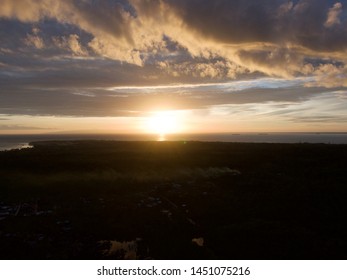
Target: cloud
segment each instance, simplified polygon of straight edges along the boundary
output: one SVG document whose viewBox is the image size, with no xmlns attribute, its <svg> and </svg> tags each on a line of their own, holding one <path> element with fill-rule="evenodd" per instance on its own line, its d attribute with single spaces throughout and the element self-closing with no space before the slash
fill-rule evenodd
<svg viewBox="0 0 347 280">
<path fill-rule="evenodd" d="M 75 88 L 67 87 L 45 89 L 29 88 L 25 90 L 19 90 L 14 88 L 10 91 L 4 91 L 0 93 L 0 111 L 4 114 L 47 115 L 64 116 L 87 116 L 94 117 L 117 116 L 129 116 L 140 115 L 152 110 L 174 110 L 205 109 L 211 106 L 226 104 L 263 104 L 267 102 L 288 103 L 296 103 L 313 98 L 316 94 L 328 92 L 323 88 L 308 87 L 303 89 L 303 85 L 310 79 L 301 79 L 289 80 L 264 78 L 253 80 L 206 84 L 191 84 L 164 86 L 126 86 L 103 88 Z"/>
<path fill-rule="evenodd" d="M 167 72 L 167 73 L 176 77 L 185 76 L 189 76 L 205 78 L 209 79 L 216 78 L 234 78 L 243 74 L 247 72 L 247 69 L 236 64 L 231 62 L 222 59 L 211 62 L 212 61 L 205 61 L 197 62 L 199 61 L 177 63 L 173 63 L 169 61 L 161 61 L 157 63 L 158 67 L 163 70 Z"/>
<path fill-rule="evenodd" d="M 34 27 L 32 30 L 32 34 L 27 34 L 26 39 L 25 37 L 24 42 L 27 46 L 31 47 L 35 47 L 37 49 L 43 49 L 45 46 L 43 39 L 38 35 L 40 32 L 40 30 L 39 29 Z"/>
<path fill-rule="evenodd" d="M 191 56 L 184 61 L 188 64 L 195 59 L 213 59 L 205 64 L 194 62 L 201 69 L 199 74 L 208 77 L 220 77 L 221 73 L 226 77 L 235 77 L 228 69 L 230 65 L 236 65 L 251 72 L 259 72 L 269 75 L 286 77 L 305 73 L 310 66 L 305 63 L 305 57 L 336 59 L 347 47 L 347 31 L 343 27 L 347 17 L 340 16 L 345 13 L 341 2 L 332 5 L 331 1 L 315 0 L 288 1 L 280 0 L 254 1 L 231 1 L 221 0 L 217 1 L 195 0 L 151 0 L 141 1 L 137 0 L 99 1 L 56 1 L 50 0 L 34 1 L 26 0 L 22 1 L 0 0 L 3 7 L 0 16 L 19 19 L 23 22 L 38 22 L 48 19 L 53 19 L 62 24 L 71 24 L 93 36 L 88 42 L 81 42 L 78 34 L 74 33 L 66 35 L 55 41 L 56 46 L 67 47 L 76 55 L 87 55 L 89 49 L 96 55 L 142 66 L 156 58 L 164 62 L 171 61 L 175 56 L 167 45 L 167 38 L 181 47 Z M 26 40 L 34 46 L 42 46 L 36 33 Z M 213 64 L 218 57 L 226 62 L 222 71 Z M 177 75 L 178 71 L 171 71 L 172 75 Z"/>
<path fill-rule="evenodd" d="M 341 24 L 336 24 L 327 28 L 325 24 L 329 11 L 331 1 L 318 0 L 314 1 L 305 0 L 299 1 L 194 1 L 176 1 L 132 1 L 140 18 L 144 18 L 143 23 L 153 22 L 156 17 L 165 34 L 185 48 L 193 58 L 202 58 L 210 60 L 201 74 L 205 73 L 207 77 L 222 77 L 237 78 L 245 72 L 252 73 L 260 72 L 266 75 L 288 78 L 303 75 L 313 75 L 316 69 L 315 60 L 320 61 L 324 59 L 327 64 L 336 61 L 346 64 L 344 52 L 347 46 L 347 30 L 341 26 L 347 21 L 341 17 Z M 181 76 L 189 71 L 190 61 L 182 63 L 170 63 L 169 73 L 176 76 Z M 226 63 L 224 68 L 221 72 L 213 65 L 215 60 L 221 57 Z M 234 75 L 227 71 L 229 65 L 235 65 L 240 69 L 246 70 Z M 339 7 L 339 14 L 345 13 L 342 5 L 334 4 L 335 10 Z M 179 70 L 180 65 L 187 65 L 183 71 Z M 154 30 L 159 29 L 153 25 L 149 25 Z M 163 66 L 167 62 L 161 62 L 157 65 Z M 157 7 L 151 11 L 150 7 Z M 196 71 L 191 73 L 196 76 Z"/>
<path fill-rule="evenodd" d="M 240 104 L 274 102 L 299 102 L 312 98 L 315 94 L 347 87 L 346 53 L 347 45 L 347 18 L 345 1 L 319 0 L 267 0 L 263 1 L 247 0 L 94 0 L 60 0 L 0 0 L 0 85 L 0 110 L 9 114 L 92 116 L 123 116 L 161 106 L 175 109 L 204 108 L 224 104 Z M 152 87 L 150 86 L 177 85 L 173 87 Z"/>
<path fill-rule="evenodd" d="M 87 50 L 84 48 L 82 46 L 79 40 L 79 36 L 76 34 L 71 34 L 67 37 L 63 36 L 64 37 L 53 37 L 52 40 L 56 46 L 63 49 L 67 49 L 71 51 L 74 55 L 81 56 L 87 56 L 88 54 Z"/>
<path fill-rule="evenodd" d="M 280 4 L 277 10 L 277 12 L 276 16 L 279 18 L 281 18 L 287 16 L 292 10 L 294 6 L 294 3 L 291 1 L 287 1 L 289 2 L 286 2 L 282 4 Z"/>
<path fill-rule="evenodd" d="M 319 86 L 328 88 L 341 87 L 347 87 L 347 65 L 337 66 L 333 64 L 320 64 L 322 65 L 317 66 L 314 72 L 314 76 L 315 76 L 314 80 L 307 83 L 306 86 Z"/>
<path fill-rule="evenodd" d="M 327 34 L 322 27 L 326 19 L 329 7 L 329 1 L 317 0 L 313 1 L 309 0 L 305 0 L 293 2 L 269 0 L 265 1 L 243 1 L 239 0 L 235 1 L 195 1 L 197 0 L 186 1 L 182 0 L 174 1 L 164 1 L 177 16 L 182 19 L 184 25 L 189 29 L 200 35 L 218 42 L 235 44 L 260 42 L 265 43 L 270 43 L 278 45 L 290 43 L 295 44 L 315 50 L 319 46 L 315 46 L 311 41 L 320 38 L 320 40 L 328 40 Z M 340 7 L 337 3 L 335 7 Z"/>
<path fill-rule="evenodd" d="M 27 46 L 32 46 L 38 49 L 43 49 L 45 45 L 43 41 L 39 36 L 28 34 L 24 41 Z"/>
<path fill-rule="evenodd" d="M 324 25 L 328 28 L 341 23 L 340 19 L 339 17 L 342 12 L 342 4 L 338 2 L 339 3 L 335 3 L 333 7 L 329 9 L 326 21 Z"/>
<path fill-rule="evenodd" d="M 2 8 L 0 14 L 1 16 L 9 18 L 16 18 L 22 21 L 39 21 L 42 16 L 42 12 L 49 7 L 43 7 L 48 4 L 47 2 L 26 0 L 1 0 L 1 6 Z"/>
<path fill-rule="evenodd" d="M 30 126 L 14 125 L 0 125 L 0 130 L 42 130 L 47 128 L 34 127 Z"/>
<path fill-rule="evenodd" d="M 321 93 L 317 92 L 308 98 L 300 100 L 295 100 L 284 102 L 275 100 L 262 103 L 226 104 L 214 106 L 210 107 L 210 116 L 217 116 L 231 118 L 229 119 L 245 122 L 245 121 L 253 123 L 276 123 L 281 126 L 285 125 L 286 128 L 291 126 L 290 124 L 294 125 L 294 130 L 300 130 L 300 126 L 310 130 L 322 127 L 329 127 L 330 131 L 335 129 L 347 120 L 346 114 L 347 104 L 345 99 L 334 98 L 339 94 L 345 95 L 345 92 L 337 92 Z"/>
<path fill-rule="evenodd" d="M 99 54 L 108 57 L 115 58 L 116 55 L 109 51 L 113 48 L 116 54 L 122 54 L 118 59 L 137 64 L 139 62 L 131 56 L 126 55 L 127 49 L 134 44 L 130 29 L 133 21 L 136 21 L 130 12 L 126 10 L 126 1 L 76 1 L 64 0 L 60 1 L 46 0 L 39 1 L 29 0 L 0 0 L 2 8 L 0 12 L 0 17 L 11 18 L 17 19 L 23 22 L 31 22 L 29 23 L 39 22 L 48 18 L 56 20 L 63 24 L 72 24 L 94 36 L 94 40 L 90 46 Z M 69 45 L 73 48 L 72 44 L 77 42 L 71 37 L 69 37 Z"/>
</svg>

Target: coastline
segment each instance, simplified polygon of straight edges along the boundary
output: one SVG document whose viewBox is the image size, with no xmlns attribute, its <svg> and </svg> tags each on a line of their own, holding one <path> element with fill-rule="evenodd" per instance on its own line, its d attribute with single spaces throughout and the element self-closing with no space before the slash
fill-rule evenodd
<svg viewBox="0 0 347 280">
<path fill-rule="evenodd" d="M 335 144 L 347 144 L 347 133 L 341 132 L 331 132 L 327 133 L 317 132 L 306 132 L 302 133 L 294 132 L 289 133 L 226 133 L 204 134 L 173 134 L 165 136 L 165 141 L 191 141 L 214 142 L 227 142 L 260 143 L 312 143 Z M 158 135 L 145 134 L 141 135 L 127 135 L 105 134 L 43 134 L 41 135 L 0 135 L 0 151 L 16 149 L 31 148 L 30 142 L 43 141 L 62 141 L 85 140 L 99 140 L 122 141 L 160 141 Z"/>
</svg>

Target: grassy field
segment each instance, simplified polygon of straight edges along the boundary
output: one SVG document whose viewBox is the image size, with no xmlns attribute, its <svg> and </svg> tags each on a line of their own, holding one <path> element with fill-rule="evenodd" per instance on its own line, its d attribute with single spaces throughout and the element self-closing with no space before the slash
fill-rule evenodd
<svg viewBox="0 0 347 280">
<path fill-rule="evenodd" d="M 52 141 L 32 143 L 35 148 L 0 152 L 0 259 L 7 259 L 240 259 L 347 259 L 347 145 L 305 144 L 268 144 L 193 142 L 172 142 Z"/>
</svg>

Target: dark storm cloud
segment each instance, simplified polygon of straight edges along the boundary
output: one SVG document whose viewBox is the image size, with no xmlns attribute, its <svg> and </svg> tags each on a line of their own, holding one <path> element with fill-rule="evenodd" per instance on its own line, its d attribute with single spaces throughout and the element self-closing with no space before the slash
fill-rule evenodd
<svg viewBox="0 0 347 280">
<path fill-rule="evenodd" d="M 132 17 L 130 7 L 126 1 L 102 0 L 95 0 L 93 1 L 73 1 L 73 9 L 78 12 L 78 23 L 84 28 L 93 32 L 98 33 L 98 29 L 99 30 L 111 36 L 119 37 L 123 37 L 130 42 L 133 43 L 131 36 L 130 26 L 128 22 Z M 85 28 L 84 25 L 82 22 L 85 22 Z"/>
<path fill-rule="evenodd" d="M 347 26 L 347 1 L 308 0 L 292 1 L 269 0 L 263 1 L 239 0 L 233 1 L 219 0 L 215 1 L 201 0 L 183 1 L 164 0 L 160 3 L 165 3 L 166 9 L 172 11 L 178 18 L 184 29 L 193 36 L 203 38 L 208 42 L 205 49 L 193 46 L 191 42 L 180 40 L 195 55 L 202 53 L 221 55 L 247 69 L 252 72 L 258 71 L 268 75 L 287 77 L 301 75 L 315 75 L 320 72 L 314 60 L 321 61 L 324 57 L 325 61 L 321 64 L 333 64 L 338 62 L 343 64 L 339 72 L 326 83 L 320 85 L 329 86 L 347 85 L 337 77 L 347 79 L 346 70 Z M 149 2 L 154 5 L 159 1 L 146 1 L 148 7 Z M 308 57 L 314 63 L 307 63 Z M 150 13 L 146 8 L 146 14 Z M 318 78 L 324 78 L 325 74 Z"/>
<path fill-rule="evenodd" d="M 274 8 L 268 3 L 274 1 L 247 1 L 243 0 L 229 1 L 204 1 L 200 0 L 184 1 L 185 0 L 172 1 L 168 0 L 167 2 L 185 22 L 189 27 L 206 36 L 214 38 L 219 41 L 237 43 L 243 42 L 266 41 L 270 40 L 273 21 L 273 12 L 269 11 Z"/>
<path fill-rule="evenodd" d="M 212 1 L 206 0 L 167 0 L 166 3 L 172 7 L 179 16 L 183 18 L 184 23 L 190 28 L 197 32 L 221 42 L 230 43 L 241 43 L 264 42 L 279 44 L 294 43 L 311 49 L 320 51 L 322 50 L 329 51 L 342 50 L 347 46 L 346 11 L 346 1 L 311 0 L 291 1 L 269 0 L 262 1 L 246 0 L 233 0 L 235 1 L 221 0 Z M 328 21 L 330 12 L 330 23 Z"/>
</svg>

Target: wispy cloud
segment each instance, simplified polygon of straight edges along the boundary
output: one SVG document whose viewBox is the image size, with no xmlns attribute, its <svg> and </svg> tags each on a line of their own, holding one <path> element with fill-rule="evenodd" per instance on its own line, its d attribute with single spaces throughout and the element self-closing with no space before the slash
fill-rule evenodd
<svg viewBox="0 0 347 280">
<path fill-rule="evenodd" d="M 0 123 L 0 130 L 29 130 L 27 131 L 35 130 L 45 130 L 48 128 L 43 128 L 31 126 L 15 125 L 1 125 Z"/>
<path fill-rule="evenodd" d="M 339 17 L 343 10 L 342 9 L 342 4 L 339 2 L 338 2 L 334 4 L 332 8 L 330 8 L 328 12 L 327 19 L 324 25 L 327 27 L 331 27 L 335 25 L 340 24 L 341 22 Z"/>
<path fill-rule="evenodd" d="M 305 78 L 284 79 L 276 78 L 263 78 L 248 80 L 234 81 L 215 83 L 189 84 L 158 85 L 156 86 L 125 86 L 111 87 L 107 89 L 115 92 L 138 93 L 150 93 L 162 91 L 179 91 L 183 89 L 188 89 L 192 91 L 203 91 L 218 90 L 228 92 L 238 91 L 255 88 L 271 89 L 292 87 L 295 86 L 304 86 L 306 83 L 314 81 L 314 77 L 309 77 Z"/>
</svg>

